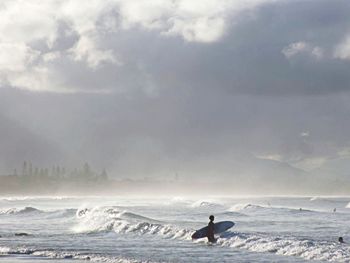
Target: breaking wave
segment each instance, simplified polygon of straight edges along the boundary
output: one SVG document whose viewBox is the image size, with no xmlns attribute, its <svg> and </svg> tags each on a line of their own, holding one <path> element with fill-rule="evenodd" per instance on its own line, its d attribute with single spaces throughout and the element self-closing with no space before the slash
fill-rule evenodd
<svg viewBox="0 0 350 263">
<path fill-rule="evenodd" d="M 0 210 L 0 215 L 3 214 L 11 215 L 14 214 L 20 214 L 35 213 L 39 213 L 44 212 L 40 210 L 33 207 L 25 207 L 23 208 L 11 208 L 3 210 Z"/>
<path fill-rule="evenodd" d="M 324 198 L 315 196 L 316 197 L 311 197 L 309 201 L 315 201 L 324 200 Z"/>
<path fill-rule="evenodd" d="M 340 262 L 350 262 L 350 247 L 346 245 L 327 241 L 319 241 L 289 237 L 270 236 L 256 233 L 239 233 L 227 232 L 218 237 L 217 246 L 229 247 L 246 250 L 259 253 L 270 253 L 278 255 L 298 257 L 309 260 Z M 29 247 L 20 247 L 14 248 L 4 247 L 0 247 L 0 255 L 24 254 L 28 255 L 59 259 L 73 259 L 88 260 L 94 262 L 140 263 L 147 262 L 149 263 L 153 261 L 142 261 L 134 259 L 115 257 L 109 255 L 93 254 L 88 254 L 85 252 L 80 252 L 33 249 Z M 126 231 L 129 232 L 136 232 L 140 234 L 161 234 L 167 236 L 168 233 L 174 233 L 175 229 L 169 227 L 168 231 L 159 231 L 166 228 L 159 228 L 157 231 L 157 226 L 150 224 L 144 222 L 134 226 L 129 226 Z M 196 243 L 205 243 L 200 240 Z"/>
<path fill-rule="evenodd" d="M 86 208 L 77 211 L 76 216 L 78 220 L 78 224 L 72 228 L 75 233 L 92 233 L 113 231 L 117 233 L 151 234 L 163 236 L 169 238 L 175 238 L 190 239 L 193 232 L 193 230 L 186 229 L 182 229 L 170 224 L 124 210 L 118 210 L 118 208 L 104 207 L 98 207 L 90 209 Z"/>
<path fill-rule="evenodd" d="M 0 211 L 0 215 L 9 215 L 14 216 L 12 215 L 24 216 L 28 215 L 29 216 L 34 216 L 39 215 L 37 216 L 48 218 L 57 217 L 57 218 L 61 217 L 63 218 L 71 216 L 75 214 L 76 213 L 76 209 L 63 209 L 46 211 L 38 209 L 39 208 L 29 207 L 26 207 L 22 208 L 9 208 L 1 210 Z"/>
<path fill-rule="evenodd" d="M 200 201 L 196 201 L 190 205 L 191 207 L 195 208 L 204 207 L 208 208 L 209 207 L 221 207 L 222 205 L 218 203 L 204 200 L 198 200 Z"/>
<path fill-rule="evenodd" d="M 296 208 L 281 207 L 265 206 L 250 204 L 237 204 L 226 210 L 229 212 L 238 212 L 242 213 L 255 212 L 262 212 L 260 213 L 270 212 L 281 213 L 279 212 L 292 213 L 322 213 L 319 211 L 312 210 L 301 208 L 298 209 Z"/>
<path fill-rule="evenodd" d="M 237 204 L 228 209 L 228 211 L 235 212 L 237 212 L 247 210 L 255 210 L 267 208 L 268 207 L 259 206 L 261 205 L 245 204 Z"/>
<path fill-rule="evenodd" d="M 327 203 L 335 205 L 336 204 L 340 204 L 348 201 L 350 199 L 347 197 L 339 197 L 335 196 L 333 197 L 311 197 L 309 201 L 312 202 L 318 202 Z"/>
<path fill-rule="evenodd" d="M 151 261 L 147 260 L 148 261 L 139 260 L 130 258 L 116 257 L 106 255 L 96 254 L 90 254 L 82 252 L 63 251 L 53 250 L 47 250 L 35 249 L 27 247 L 20 247 L 14 248 L 4 247 L 0 247 L 0 256 L 13 255 L 28 255 L 30 260 L 30 256 L 37 257 L 39 256 L 44 258 L 57 259 L 68 259 L 81 260 L 85 260 L 93 262 L 119 263 L 156 263 L 155 261 Z"/>
<path fill-rule="evenodd" d="M 255 252 L 264 252 L 273 253 L 279 255 L 299 257 L 310 260 L 320 260 L 333 261 L 350 262 L 350 250 L 349 246 L 345 246 L 334 242 L 306 240 L 302 240 L 294 238 L 284 238 L 267 236 L 255 234 L 248 234 L 226 233 L 219 238 L 218 243 L 223 246 L 227 246 L 239 249 L 244 249 Z"/>
<path fill-rule="evenodd" d="M 157 235 L 164 238 L 175 239 L 180 239 L 186 242 L 190 242 L 194 229 L 186 229 L 139 214 L 124 210 L 117 207 L 95 207 L 91 208 L 71 209 L 59 210 L 53 213 L 67 213 L 72 214 L 76 223 L 72 229 L 74 233 L 79 233 L 84 234 L 110 232 L 140 235 Z M 257 233 L 240 233 L 228 231 L 220 235 L 217 244 L 220 246 L 229 247 L 256 252 L 271 253 L 286 256 L 293 256 L 311 260 L 318 260 L 350 262 L 350 246 L 329 241 L 321 241 L 305 239 L 294 237 L 281 237 L 267 234 Z M 40 256 L 49 258 L 66 259 L 75 259 L 88 260 L 94 262 L 108 262 L 129 263 L 144 262 L 135 259 L 119 258 L 112 255 L 90 254 L 86 252 L 74 251 L 63 251 L 34 249 L 30 247 L 18 247 L 14 248 L 4 247 L 0 247 L 0 255 L 23 254 L 30 256 Z M 244 211 L 253 209 L 262 210 L 273 208 L 249 204 L 238 204 L 230 209 L 237 211 Z M 32 207 L 27 207 L 22 209 L 18 209 L 15 213 L 48 213 Z M 205 239 L 195 242 L 200 243 L 205 242 Z"/>
<path fill-rule="evenodd" d="M 218 245 L 222 246 L 248 250 L 254 252 L 260 252 L 273 253 L 279 255 L 300 257 L 306 259 L 314 260 L 343 261 L 350 260 L 350 248 L 333 242 L 324 242 L 309 240 L 303 240 L 291 237 L 289 238 L 284 238 L 262 234 L 238 233 L 228 231 L 220 235 L 218 241 Z M 85 233 L 113 231 L 117 233 L 131 233 L 139 235 L 150 234 L 155 235 L 159 235 L 165 238 L 172 238 L 181 239 L 189 241 L 194 229 L 182 229 L 176 226 L 160 222 L 144 216 L 125 211 L 121 211 L 116 208 L 94 208 L 87 210 L 83 209 L 85 215 L 77 217 L 80 220 L 74 230 L 79 233 Z M 242 205 L 240 209 L 265 209 L 265 207 L 248 204 L 249 205 Z M 200 243 L 207 241 L 203 239 L 194 242 Z M 77 216 L 79 215 L 79 211 L 77 211 Z"/>
<path fill-rule="evenodd" d="M 133 237 L 137 235 L 156 235 L 155 237 L 165 238 L 172 242 L 179 239 L 191 246 L 191 239 L 194 229 L 176 225 L 165 221 L 157 220 L 157 215 L 150 212 L 151 216 L 144 212 L 134 213 L 138 209 L 113 206 L 81 207 L 80 209 L 61 209 L 53 211 L 45 211 L 36 207 L 11 208 L 0 210 L 0 215 L 13 221 L 12 215 L 18 215 L 18 217 L 33 218 L 47 218 L 51 216 L 60 218 L 57 222 L 61 222 L 61 218 L 67 218 L 73 226 L 70 231 L 62 233 L 62 235 L 72 235 L 85 238 L 86 234 L 97 233 L 102 236 L 111 232 L 130 235 Z M 270 253 L 278 255 L 298 257 L 309 260 L 317 260 L 350 262 L 350 245 L 329 241 L 321 241 L 313 236 L 307 238 L 288 236 L 279 236 L 275 232 L 269 233 L 242 233 L 229 231 L 221 234 L 218 240 L 218 246 L 229 247 L 254 252 Z M 22 247 L 0 247 L 0 255 L 23 254 L 30 256 L 40 256 L 49 258 L 87 260 L 94 262 L 116 262 L 121 263 L 152 262 L 148 261 L 142 261 L 131 258 L 122 258 L 115 255 L 94 254 L 88 251 L 76 250 L 58 250 L 55 246 L 50 250 L 42 248 Z M 208 212 L 218 207 L 216 215 L 221 213 L 234 216 L 238 215 L 247 216 L 249 220 L 256 220 L 255 215 L 267 215 L 272 216 L 284 214 L 291 216 L 295 213 L 302 213 L 298 208 L 264 206 L 251 203 L 244 203 L 236 204 L 228 209 L 227 203 L 221 204 L 202 200 L 193 203 L 187 202 L 186 208 L 192 207 L 207 208 Z M 320 211 L 302 210 L 307 216 L 312 215 L 319 216 Z M 195 241 L 199 247 L 205 243 L 206 239 Z M 244 222 L 244 218 L 239 218 L 237 224 Z M 192 226 L 199 222 L 191 222 L 187 225 Z M 350 203 L 346 206 L 350 208 Z"/>
</svg>

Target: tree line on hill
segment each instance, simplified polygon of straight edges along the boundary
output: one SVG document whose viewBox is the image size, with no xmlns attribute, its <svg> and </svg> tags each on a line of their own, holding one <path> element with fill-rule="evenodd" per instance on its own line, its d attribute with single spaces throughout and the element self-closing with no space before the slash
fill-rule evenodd
<svg viewBox="0 0 350 263">
<path fill-rule="evenodd" d="M 88 181 L 103 181 L 108 180 L 108 176 L 106 170 L 104 169 L 99 173 L 95 172 L 87 162 L 82 167 L 69 170 L 64 167 L 57 165 L 52 166 L 51 168 L 34 166 L 31 162 L 24 161 L 21 168 L 19 173 L 17 168 L 14 169 L 13 173 L 8 176 L 12 176 L 17 177 L 25 179 L 25 178 L 30 179 L 30 178 L 53 179 L 59 180 L 60 179 L 64 180 L 71 179 L 69 180 Z"/>
</svg>

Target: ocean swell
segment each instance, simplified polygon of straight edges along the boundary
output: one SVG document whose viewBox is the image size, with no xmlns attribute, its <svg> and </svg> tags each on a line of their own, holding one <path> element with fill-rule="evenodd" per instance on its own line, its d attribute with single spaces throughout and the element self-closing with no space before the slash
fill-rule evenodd
<svg viewBox="0 0 350 263">
<path fill-rule="evenodd" d="M 25 215 L 31 216 L 35 216 L 37 215 L 41 217 L 50 218 L 65 218 L 73 215 L 76 213 L 76 209 L 68 209 L 70 208 L 64 209 L 46 211 L 33 207 L 25 207 L 23 208 L 9 208 L 1 210 L 0 211 L 0 215 L 8 215 L 15 216 L 13 215 L 22 216 L 27 216 Z"/>
<path fill-rule="evenodd" d="M 255 213 L 264 213 L 269 214 L 273 212 L 274 213 L 280 214 L 281 212 L 284 213 L 289 213 L 293 214 L 298 213 L 322 213 L 319 211 L 312 210 L 300 208 L 277 207 L 271 206 L 266 206 L 251 204 L 237 204 L 226 210 L 229 212 L 234 212 L 247 213 L 249 214 L 250 212 Z"/>
<path fill-rule="evenodd" d="M 199 200 L 194 202 L 190 205 L 190 207 L 195 208 L 199 208 L 201 207 L 206 208 L 210 207 L 208 208 L 217 207 L 222 207 L 222 204 L 210 201 L 203 200 Z"/>
<path fill-rule="evenodd" d="M 190 239 L 193 230 L 183 229 L 177 227 L 173 225 L 140 215 L 127 211 L 121 211 L 116 208 L 105 208 L 97 207 L 91 209 L 85 208 L 77 211 L 76 215 L 78 222 L 73 228 L 72 230 L 77 233 L 87 233 L 106 232 L 113 231 L 117 233 L 122 233 L 147 234 L 160 235 L 169 238 L 177 238 Z"/>
<path fill-rule="evenodd" d="M 42 211 L 33 207 L 26 207 L 22 208 L 9 208 L 4 210 L 0 210 L 0 215 L 3 214 L 9 215 L 20 214 L 36 213 L 40 213 L 44 211 Z"/>
<path fill-rule="evenodd" d="M 350 262 L 350 247 L 346 245 L 333 242 L 324 241 L 324 242 L 309 240 L 299 240 L 295 238 L 287 238 L 266 236 L 257 234 L 248 234 L 226 233 L 219 238 L 218 243 L 222 246 L 227 246 L 240 249 L 246 249 L 255 252 L 264 252 L 273 253 L 279 255 L 300 257 L 309 260 L 322 260 L 331 261 Z"/>
<path fill-rule="evenodd" d="M 45 250 L 37 249 L 26 247 L 18 247 L 14 248 L 4 247 L 0 247 L 0 256 L 4 257 L 12 255 L 28 255 L 28 259 L 36 257 L 40 257 L 52 259 L 66 259 L 85 260 L 93 262 L 119 263 L 158 263 L 154 261 L 145 260 L 145 261 L 136 259 L 119 257 L 115 257 L 106 255 L 96 254 L 90 253 L 92 254 L 81 252 L 62 251 L 56 250 Z"/>
</svg>

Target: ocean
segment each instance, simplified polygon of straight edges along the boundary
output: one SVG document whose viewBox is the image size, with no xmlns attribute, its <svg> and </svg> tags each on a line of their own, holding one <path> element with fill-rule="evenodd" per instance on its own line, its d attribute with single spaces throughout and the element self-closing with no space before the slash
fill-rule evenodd
<svg viewBox="0 0 350 263">
<path fill-rule="evenodd" d="M 299 262 L 315 261 L 350 262 L 350 197 L 223 197 L 193 198 L 177 197 L 172 198 L 126 197 L 56 197 L 0 197 L 0 262 L 48 262 L 52 263 L 85 262 L 150 262 Z M 191 240 L 191 236 L 195 230 L 207 225 L 211 214 L 215 215 L 215 222 L 230 220 L 236 223 L 234 227 L 218 236 L 218 241 L 215 245 L 208 244 L 206 239 Z M 345 244 L 338 243 L 339 235 L 344 238 Z"/>
</svg>

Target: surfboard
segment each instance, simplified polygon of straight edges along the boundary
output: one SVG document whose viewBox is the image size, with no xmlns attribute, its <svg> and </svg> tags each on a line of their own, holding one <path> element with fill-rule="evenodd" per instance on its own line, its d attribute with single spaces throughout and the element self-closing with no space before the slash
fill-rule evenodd
<svg viewBox="0 0 350 263">
<path fill-rule="evenodd" d="M 223 221 L 214 224 L 214 234 L 218 234 L 223 232 L 229 229 L 234 226 L 234 222 L 230 221 Z M 207 226 L 198 230 L 192 235 L 192 239 L 197 239 L 207 237 L 208 230 L 208 226 Z"/>
</svg>

